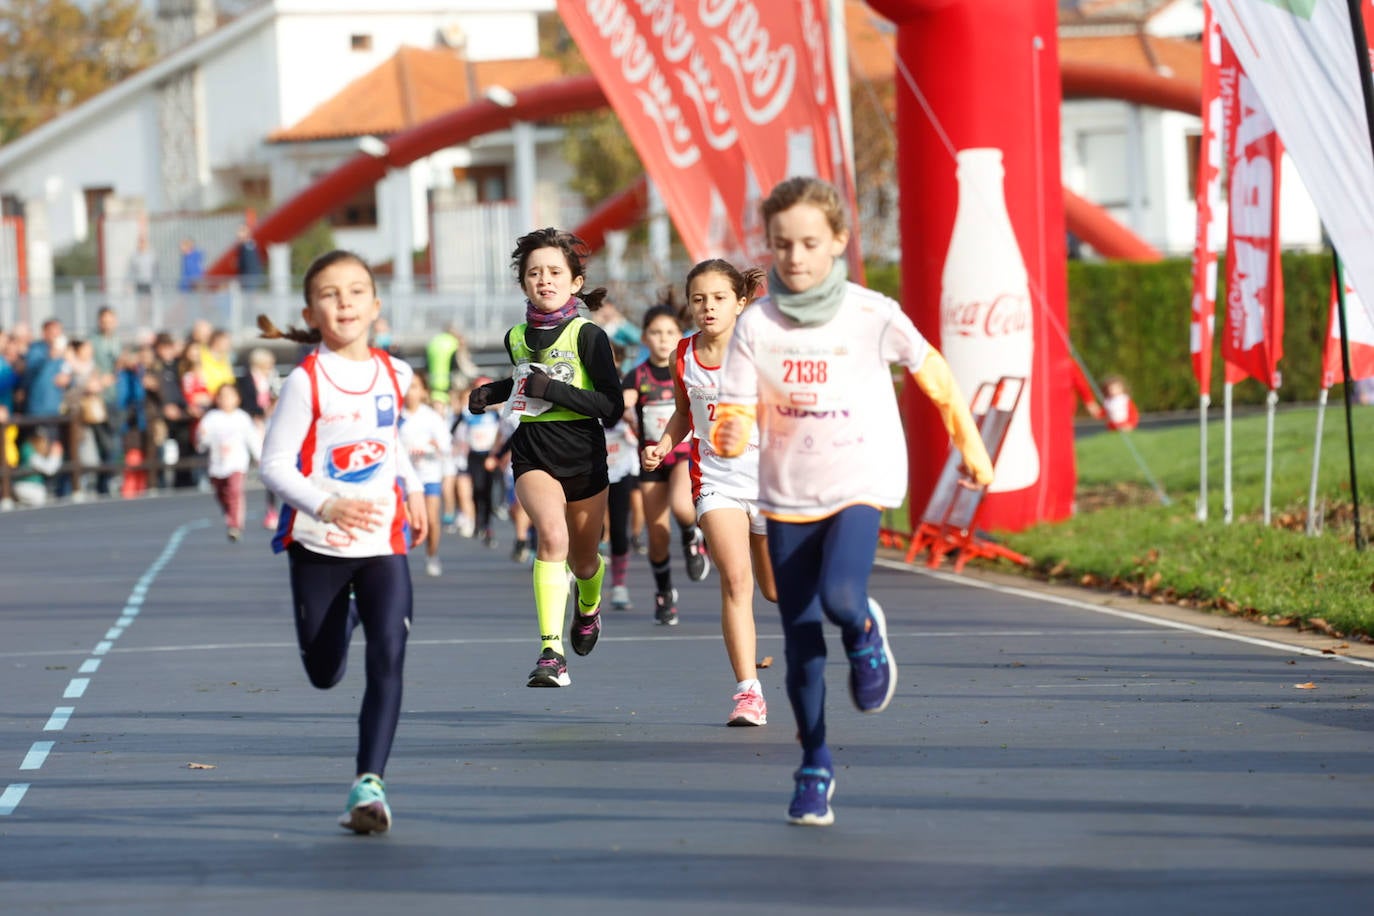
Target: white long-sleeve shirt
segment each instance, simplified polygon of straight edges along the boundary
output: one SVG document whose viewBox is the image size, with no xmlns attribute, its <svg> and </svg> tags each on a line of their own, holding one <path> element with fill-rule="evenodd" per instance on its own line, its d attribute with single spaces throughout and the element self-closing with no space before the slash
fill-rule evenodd
<svg viewBox="0 0 1374 916">
<path fill-rule="evenodd" d="M 229 412 L 215 408 L 206 413 L 196 427 L 196 446 L 198 451 L 206 452 L 208 456 L 208 475 L 213 478 L 225 478 L 234 473 L 246 473 L 250 466 L 250 458 L 261 462 L 262 442 L 260 433 L 247 413 L 240 408 Z"/>
<path fill-rule="evenodd" d="M 279 551 L 295 541 L 315 552 L 336 556 L 361 557 L 407 552 L 408 527 L 403 505 L 405 493 L 421 490 L 421 482 L 399 439 L 402 394 L 409 386 L 413 372 L 407 364 L 376 350 L 368 361 L 351 361 L 321 346 L 290 373 L 282 387 L 278 404 L 267 425 L 260 470 L 265 484 L 287 504 L 272 545 Z M 370 532 L 347 533 L 317 516 L 324 502 L 334 496 L 373 500 L 382 511 L 381 523 Z"/>
<path fill-rule="evenodd" d="M 451 437 L 444 420 L 436 411 L 427 405 L 421 404 L 415 411 L 404 413 L 400 431 L 400 438 L 422 483 L 427 484 L 437 484 L 441 482 L 452 453 Z"/>
<path fill-rule="evenodd" d="M 719 399 L 723 403 L 755 406 L 760 438 L 758 506 L 767 516 L 786 521 L 807 521 L 827 517 L 852 504 L 898 507 L 907 493 L 907 449 L 889 367 L 896 362 L 914 374 L 920 367 L 931 347 L 894 300 L 858 285 L 848 284 L 844 301 L 831 321 L 812 327 L 800 326 L 783 316 L 769 298 L 760 299 L 740 316 L 724 361 Z"/>
</svg>

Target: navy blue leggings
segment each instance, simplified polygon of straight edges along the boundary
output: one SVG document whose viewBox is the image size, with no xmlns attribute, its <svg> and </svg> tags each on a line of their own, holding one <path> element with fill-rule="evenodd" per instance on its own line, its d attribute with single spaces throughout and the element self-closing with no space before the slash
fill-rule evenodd
<svg viewBox="0 0 1374 916">
<path fill-rule="evenodd" d="M 870 506 L 853 506 L 815 522 L 797 523 L 767 520 L 768 547 L 777 586 L 778 605 L 785 639 L 786 684 L 804 754 L 804 764 L 813 764 L 815 754 L 825 747 L 826 732 L 824 715 L 826 647 L 823 628 L 825 618 L 841 627 L 843 644 L 850 645 L 862 634 L 868 615 L 867 586 L 876 550 L 880 521 L 880 511 Z"/>
<path fill-rule="evenodd" d="M 366 641 L 366 685 L 360 710 L 357 773 L 373 773 L 383 777 L 399 718 L 402 698 L 402 677 L 406 642 L 412 615 L 412 585 L 406 556 L 394 555 L 360 558 L 339 558 L 316 554 L 295 543 L 289 549 L 289 567 L 298 642 L 307 675 L 314 686 L 323 690 L 337 685 L 345 673 L 349 644 L 355 620 L 350 611 L 350 585 Z"/>
</svg>

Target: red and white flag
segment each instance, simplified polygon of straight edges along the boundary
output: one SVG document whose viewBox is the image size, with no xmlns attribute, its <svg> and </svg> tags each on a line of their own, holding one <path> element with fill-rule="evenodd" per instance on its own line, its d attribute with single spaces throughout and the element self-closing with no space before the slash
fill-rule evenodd
<svg viewBox="0 0 1374 916">
<path fill-rule="evenodd" d="M 1253 83 L 1249 79 L 1228 42 L 1224 44 L 1219 80 L 1226 127 L 1229 180 L 1229 229 L 1227 249 L 1227 295 L 1221 354 L 1229 364 L 1273 390 L 1281 386 L 1277 365 L 1282 356 L 1284 307 L 1279 240 L 1279 201 L 1282 143 Z"/>
<path fill-rule="evenodd" d="M 747 235 L 741 222 L 747 210 L 745 165 L 732 115 L 722 101 L 721 94 L 686 5 L 649 4 L 635 0 L 558 0 L 558 11 L 569 32 L 587 60 L 661 195 L 690 255 L 697 260 L 715 256 L 739 256 Z"/>
<path fill-rule="evenodd" d="M 1346 262 L 1355 287 L 1374 291 L 1374 166 L 1348 5 L 1336 0 L 1227 0 L 1216 3 L 1214 14 L 1265 104 L 1338 252 Z M 1374 3 L 1362 0 L 1359 5 L 1367 36 L 1374 35 Z M 1366 311 L 1374 307 L 1374 302 L 1365 302 Z"/>
<path fill-rule="evenodd" d="M 1374 324 L 1352 284 L 1342 261 L 1341 272 L 1345 287 L 1347 333 L 1350 355 L 1352 381 L 1374 377 Z M 1323 359 L 1322 389 L 1327 389 L 1343 381 L 1339 303 L 1334 276 L 1331 287 L 1329 327 Z"/>
<path fill-rule="evenodd" d="M 1210 395 L 1218 266 L 1218 251 L 1224 242 L 1224 227 L 1219 214 L 1221 198 L 1221 170 L 1223 161 L 1224 115 L 1219 89 L 1222 39 L 1220 29 L 1212 15 L 1210 2 L 1204 2 L 1204 14 L 1200 156 L 1197 175 L 1197 224 L 1193 263 L 1193 284 L 1190 344 L 1193 368 L 1201 396 Z"/>
</svg>

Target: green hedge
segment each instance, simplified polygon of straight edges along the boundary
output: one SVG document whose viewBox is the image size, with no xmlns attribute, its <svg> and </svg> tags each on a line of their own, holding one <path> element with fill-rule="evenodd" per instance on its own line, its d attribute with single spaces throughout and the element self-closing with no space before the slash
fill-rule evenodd
<svg viewBox="0 0 1374 916">
<path fill-rule="evenodd" d="M 1189 345 L 1191 313 L 1191 260 L 1171 259 L 1155 263 L 1071 261 L 1068 266 L 1068 314 L 1071 339 L 1091 374 L 1098 379 L 1113 373 L 1126 379 L 1141 411 L 1185 410 L 1197 407 L 1197 386 L 1192 373 Z M 1279 365 L 1283 380 L 1279 398 L 1284 401 L 1313 401 L 1319 389 L 1332 265 L 1328 254 L 1286 254 L 1282 257 L 1285 292 L 1285 354 Z M 896 264 L 867 264 L 867 284 L 900 299 L 900 269 Z M 1267 391 L 1249 378 L 1235 387 L 1236 404 L 1262 404 Z M 1223 379 L 1219 335 L 1214 341 L 1212 394 L 1215 403 L 1221 400 Z M 1218 305 L 1224 309 L 1224 263 Z M 1219 332 L 1224 318 L 1219 312 L 1216 325 Z"/>
</svg>

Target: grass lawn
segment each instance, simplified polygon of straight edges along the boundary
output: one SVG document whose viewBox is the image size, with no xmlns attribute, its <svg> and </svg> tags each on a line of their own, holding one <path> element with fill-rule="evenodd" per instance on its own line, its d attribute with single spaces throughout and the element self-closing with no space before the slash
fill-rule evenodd
<svg viewBox="0 0 1374 916">
<path fill-rule="evenodd" d="M 1142 594 L 1155 600 L 1244 615 L 1278 625 L 1307 626 L 1340 635 L 1374 638 L 1374 546 L 1356 551 L 1343 404 L 1333 398 L 1325 417 L 1317 494 L 1322 530 L 1316 537 L 1304 534 L 1317 414 L 1316 407 L 1282 407 L 1275 420 L 1271 524 L 1262 523 L 1266 421 L 1263 411 L 1235 420 L 1233 431 L 1234 522 L 1223 522 L 1223 432 L 1220 409 L 1213 407 L 1209 425 L 1209 521 L 1195 518 L 1199 489 L 1199 432 L 1196 418 L 1177 426 L 1149 428 L 1127 434 L 1103 433 L 1080 438 L 1076 445 L 1078 480 L 1076 516 L 1060 522 L 1042 524 L 1021 532 L 995 534 L 998 540 L 1031 558 L 1035 577 Z M 1354 429 L 1363 537 L 1371 541 L 1374 515 L 1374 408 L 1355 406 Z M 1172 502 L 1162 505 L 1131 452 L 1132 444 Z"/>
</svg>

